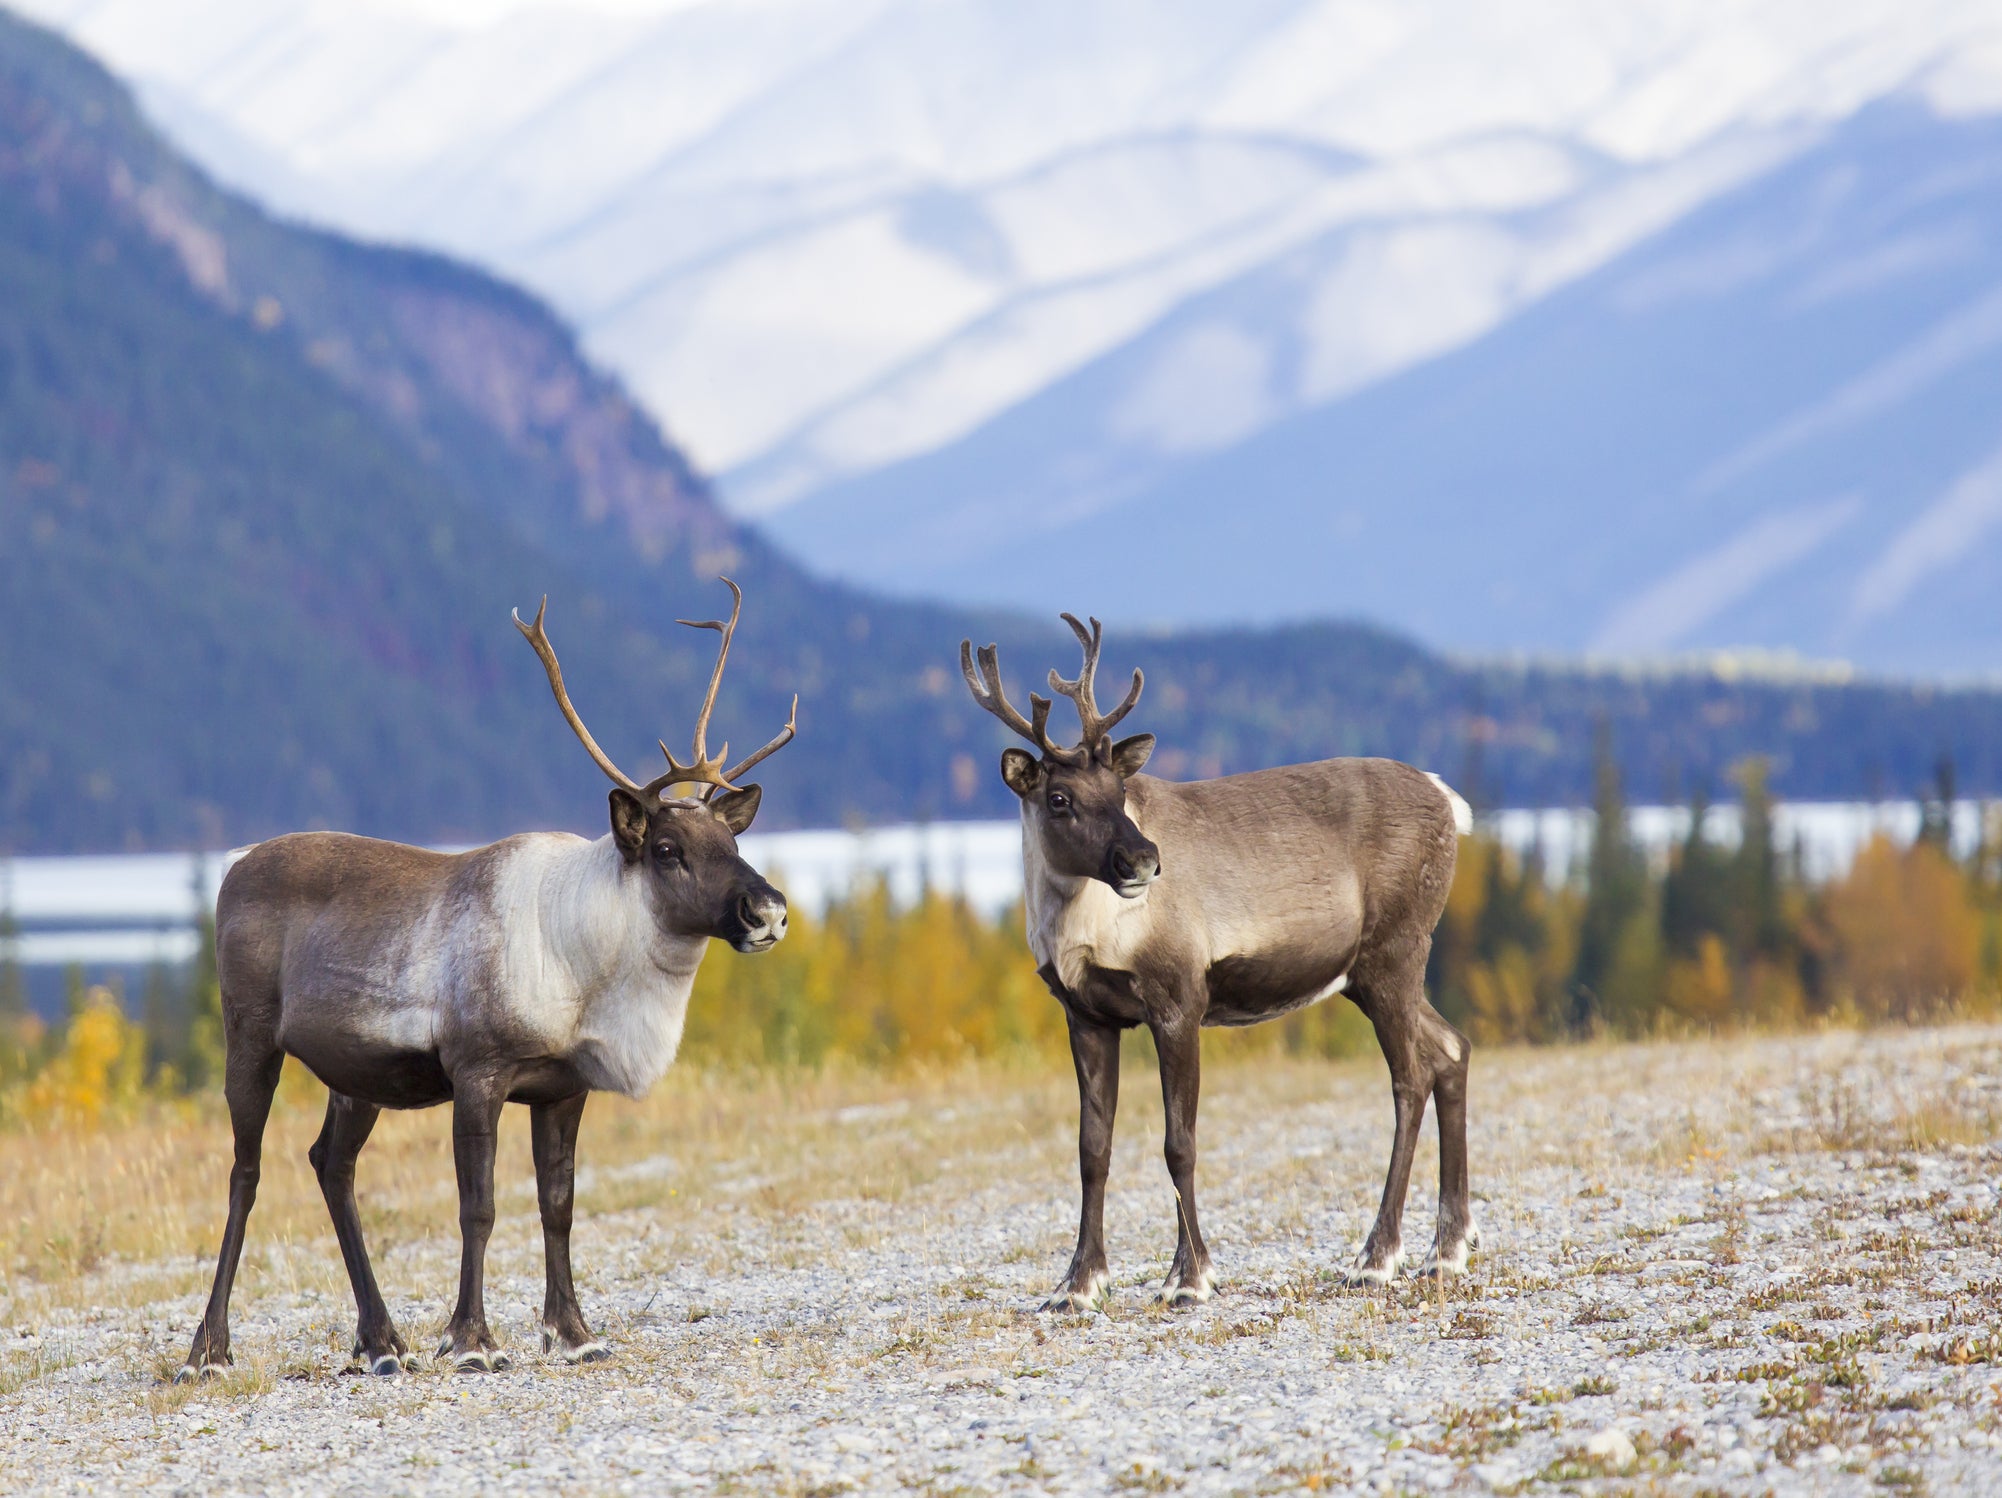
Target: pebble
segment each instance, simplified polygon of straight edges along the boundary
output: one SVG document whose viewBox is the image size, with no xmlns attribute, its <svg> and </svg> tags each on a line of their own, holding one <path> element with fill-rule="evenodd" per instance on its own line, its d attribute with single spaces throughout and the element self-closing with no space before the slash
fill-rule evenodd
<svg viewBox="0 0 2002 1498">
<path fill-rule="evenodd" d="M 544 1363 L 535 1334 L 543 1277 L 531 1196 L 507 1196 L 488 1268 L 489 1314 L 516 1362 L 494 1376 L 339 1377 L 353 1315 L 333 1240 L 261 1244 L 237 1299 L 236 1350 L 252 1377 L 188 1392 L 161 1389 L 155 1370 L 180 1354 L 201 1296 L 84 1298 L 37 1325 L 23 1318 L 36 1286 L 0 1282 L 0 1481 L 8 1490 L 315 1494 L 356 1489 L 465 1496 L 492 1490 L 981 1492 L 1563 1490 L 1582 1456 L 1644 1488 L 1796 1492 L 1977 1491 L 1992 1475 L 2002 1376 L 1984 1339 L 1958 1364 L 1939 1353 L 2002 1326 L 1994 1088 L 1964 1083 L 2002 1075 L 2002 1029 L 1966 1028 L 1475 1054 L 1469 1142 L 1483 1246 L 1463 1280 L 1351 1290 L 1338 1277 L 1371 1218 L 1387 1150 L 1390 1103 L 1377 1064 L 1206 1064 L 1199 1197 L 1221 1291 L 1210 1304 L 1166 1312 L 1147 1301 L 1173 1247 L 1173 1206 L 1159 1158 L 1158 1106 L 1131 1075 L 1106 1210 L 1115 1284 L 1101 1313 L 1071 1318 L 1035 1312 L 1068 1257 L 1076 1207 L 1073 1112 L 1026 1129 L 985 1076 L 954 1097 L 952 1167 L 886 1191 L 859 1160 L 852 1176 L 763 1142 L 738 1173 L 773 1190 L 704 1193 L 683 1173 L 676 1198 L 612 1211 L 580 1196 L 576 1256 L 586 1307 L 616 1359 L 580 1370 Z M 434 1338 L 458 1259 L 449 1222 L 402 1217 L 376 1268 L 413 1346 Z M 887 1101 L 818 1125 L 858 1152 L 888 1150 L 931 1118 L 886 1084 Z M 1436 1153 L 1429 1140 L 1415 1167 L 1404 1242 L 1418 1260 L 1429 1238 Z M 1971 1146 L 1916 1151 L 1905 1117 L 1920 1117 Z M 600 1176 L 631 1193 L 649 1172 L 621 1166 Z"/>
</svg>

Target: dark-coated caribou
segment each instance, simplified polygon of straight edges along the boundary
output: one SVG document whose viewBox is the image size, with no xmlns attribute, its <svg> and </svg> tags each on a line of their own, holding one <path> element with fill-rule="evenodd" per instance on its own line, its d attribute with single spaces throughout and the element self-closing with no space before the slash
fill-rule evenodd
<svg viewBox="0 0 2002 1498">
<path fill-rule="evenodd" d="M 1028 938 L 1042 978 L 1065 1009 L 1080 1095 L 1081 1219 L 1073 1261 L 1045 1308 L 1078 1309 L 1097 1303 L 1110 1279 L 1101 1226 L 1118 1087 L 1121 1032 L 1144 1024 L 1157 1046 L 1165 1110 L 1165 1157 L 1177 1200 L 1177 1248 L 1158 1296 L 1169 1303 L 1207 1300 L 1215 1283 L 1197 1212 L 1195 1173 L 1201 1026 L 1255 1024 L 1344 993 L 1371 1019 L 1392 1075 L 1396 1132 L 1379 1212 L 1350 1270 L 1350 1282 L 1387 1281 L 1402 1263 L 1401 1220 L 1416 1139 L 1428 1097 L 1436 1102 L 1441 1172 L 1437 1234 L 1424 1268 L 1435 1273 L 1461 1270 L 1478 1237 L 1469 1209 L 1465 1127 L 1469 1042 L 1428 1004 L 1422 984 L 1433 931 L 1445 906 L 1468 806 L 1437 778 L 1395 761 L 1350 757 L 1181 784 L 1142 775 L 1154 736 L 1110 737 L 1142 693 L 1140 670 L 1120 706 L 1101 716 L 1093 693 L 1102 629 L 1063 615 L 1085 651 L 1078 679 L 1049 674 L 1050 689 L 1074 701 L 1083 733 L 1077 746 L 1057 747 L 1047 733 L 1051 700 L 1031 693 L 1028 719 L 1005 698 L 995 648 L 962 643 L 962 669 L 975 700 L 1040 751 L 1004 750 L 1000 772 L 1021 801 Z"/>
<path fill-rule="evenodd" d="M 738 855 L 735 838 L 753 822 L 762 792 L 738 779 L 793 738 L 794 720 L 760 750 L 726 769 L 727 747 L 711 758 L 704 742 L 741 604 L 741 591 L 725 578 L 734 599 L 729 621 L 679 622 L 721 633 L 718 655 L 694 729 L 692 763 L 680 764 L 667 749 L 668 772 L 643 785 L 624 775 L 599 747 L 572 706 L 539 609 L 533 626 L 514 620 L 541 660 L 564 718 L 611 781 L 609 834 L 593 842 L 567 833 L 523 834 L 457 856 L 331 832 L 286 835 L 254 846 L 228 871 L 217 901 L 216 936 L 226 1040 L 225 1088 L 236 1146 L 227 1221 L 211 1296 L 180 1378 L 213 1374 L 230 1362 L 228 1301 L 259 1179 L 262 1136 L 285 1054 L 300 1059 L 332 1091 L 322 1132 L 310 1151 L 359 1307 L 354 1357 L 380 1375 L 416 1366 L 374 1280 L 354 1197 L 354 1164 L 382 1109 L 450 1104 L 463 1245 L 459 1297 L 437 1354 L 462 1370 L 490 1371 L 507 1363 L 485 1320 L 482 1270 L 492 1223 L 495 1134 L 505 1102 L 528 1104 L 547 1267 L 543 1351 L 580 1363 L 608 1355 L 586 1325 L 572 1283 L 569 1253 L 576 1133 L 591 1090 L 642 1094 L 674 1060 L 696 971 L 712 936 L 744 952 L 766 951 L 786 933 L 785 899 Z"/>
</svg>

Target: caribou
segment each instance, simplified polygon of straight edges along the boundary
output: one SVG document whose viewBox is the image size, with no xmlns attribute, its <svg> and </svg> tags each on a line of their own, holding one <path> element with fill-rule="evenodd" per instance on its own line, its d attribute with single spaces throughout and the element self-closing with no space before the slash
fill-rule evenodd
<svg viewBox="0 0 2002 1498">
<path fill-rule="evenodd" d="M 263 1134 L 284 1058 L 295 1056 L 331 1090 L 323 1128 L 309 1152 L 351 1281 L 359 1313 L 353 1355 L 371 1372 L 388 1376 L 417 1366 L 375 1282 L 354 1198 L 355 1162 L 382 1110 L 450 1105 L 462 1244 L 459 1296 L 435 1355 L 462 1371 L 493 1371 L 509 1364 L 485 1317 L 483 1271 L 494 1208 L 496 1130 L 506 1102 L 527 1104 L 546 1258 L 543 1352 L 577 1364 L 610 1355 L 588 1327 L 572 1283 L 570 1251 L 576 1137 L 590 1092 L 645 1093 L 675 1058 L 697 969 L 712 937 L 747 953 L 767 951 L 786 934 L 787 902 L 736 850 L 759 807 L 762 789 L 739 779 L 794 738 L 797 706 L 774 739 L 727 769 L 728 744 L 711 757 L 705 741 L 741 608 L 742 591 L 726 577 L 733 601 L 729 620 L 677 621 L 722 636 L 685 764 L 661 743 L 669 769 L 643 785 L 622 772 L 597 744 L 572 704 L 544 624 L 546 596 L 532 625 L 513 619 L 540 659 L 563 718 L 612 784 L 609 834 L 592 841 L 566 833 L 526 833 L 457 855 L 331 832 L 293 833 L 252 846 L 229 870 L 219 892 L 215 926 L 226 1044 L 224 1087 L 235 1141 L 226 1221 L 211 1297 L 178 1380 L 213 1376 L 231 1363 L 228 1304 L 259 1179 Z"/>
<path fill-rule="evenodd" d="M 1120 705 L 1102 715 L 1094 691 L 1103 627 L 1063 614 L 1085 654 L 1077 679 L 1048 675 L 1050 690 L 1075 704 L 1082 732 L 1075 746 L 1053 744 L 1048 723 L 1053 699 L 1030 693 L 1027 718 L 1005 696 L 995 646 L 961 642 L 961 668 L 976 703 L 1036 748 L 1004 750 L 1000 775 L 1021 802 L 1027 938 L 1041 977 L 1064 1010 L 1079 1091 L 1080 1220 L 1074 1256 L 1045 1310 L 1088 1310 L 1103 1299 L 1110 1279 L 1102 1226 L 1124 1030 L 1145 1026 L 1157 1050 L 1165 1116 L 1164 1154 L 1176 1200 L 1177 1248 L 1156 1296 L 1168 1305 L 1208 1300 L 1216 1282 L 1199 1223 L 1195 1185 L 1201 1027 L 1261 1024 L 1342 993 L 1370 1019 L 1389 1067 L 1396 1116 L 1390 1162 L 1377 1215 L 1346 1274 L 1350 1283 L 1386 1283 L 1403 1265 L 1402 1215 L 1417 1138 L 1428 1098 L 1436 1104 L 1441 1179 L 1436 1234 L 1421 1271 L 1439 1276 L 1463 1270 L 1479 1236 L 1470 1211 L 1465 1130 L 1469 1042 L 1429 1004 L 1423 987 L 1428 953 L 1453 878 L 1458 838 L 1472 828 L 1468 805 L 1437 777 L 1390 759 L 1341 758 L 1179 784 L 1141 774 L 1156 742 L 1149 733 L 1114 740 L 1110 732 L 1137 706 L 1145 680 L 1138 668 Z"/>
</svg>

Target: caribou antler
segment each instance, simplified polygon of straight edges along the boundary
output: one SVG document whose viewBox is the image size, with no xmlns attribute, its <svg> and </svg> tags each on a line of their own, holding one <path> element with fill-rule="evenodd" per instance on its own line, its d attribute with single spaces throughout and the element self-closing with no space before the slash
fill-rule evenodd
<svg viewBox="0 0 2002 1498">
<path fill-rule="evenodd" d="M 676 619 L 676 623 L 692 628 L 718 631 L 721 636 L 719 651 L 693 731 L 692 762 L 685 765 L 678 762 L 662 740 L 659 745 L 669 765 L 668 784 L 700 784 L 710 788 L 709 795 L 715 788 L 736 789 L 723 769 L 728 753 L 727 741 L 713 759 L 706 753 L 706 731 L 716 701 L 741 608 L 742 590 L 728 577 L 721 579 L 732 593 L 733 603 L 729 619 L 703 621 Z"/>
<path fill-rule="evenodd" d="M 977 675 L 975 667 L 975 654 L 970 640 L 963 640 L 961 652 L 962 672 L 976 703 L 1038 748 L 1045 756 L 1078 764 L 1069 753 L 1051 744 L 1047 732 L 1047 719 L 1052 705 L 1051 701 L 1031 692 L 1030 699 L 1033 721 L 1027 719 L 1007 700 L 998 668 L 998 645 L 991 643 L 979 649 Z"/>
<path fill-rule="evenodd" d="M 793 698 L 787 722 L 778 735 L 753 754 L 726 770 L 728 746 L 726 741 L 712 759 L 706 751 L 706 730 L 715 704 L 741 610 L 742 590 L 731 578 L 719 578 L 732 592 L 733 604 L 728 620 L 699 621 L 682 619 L 675 621 L 691 628 L 713 630 L 721 635 L 718 655 L 693 732 L 692 764 L 680 764 L 662 740 L 660 746 L 670 768 L 664 783 L 704 785 L 703 799 L 709 799 L 717 789 L 736 791 L 735 779 L 792 741 L 796 731 L 797 694 Z"/>
<path fill-rule="evenodd" d="M 1047 722 L 1053 701 L 1030 692 L 1033 721 L 1026 718 L 1006 700 L 999 672 L 997 646 L 990 643 L 978 652 L 978 675 L 970 640 L 962 640 L 962 671 L 976 703 L 1033 744 L 1049 759 L 1073 766 L 1083 766 L 1097 753 L 1111 730 L 1137 705 L 1144 681 L 1141 670 L 1135 669 L 1133 683 L 1125 700 L 1109 716 L 1099 717 L 1092 688 L 1102 640 L 1102 625 L 1092 618 L 1090 632 L 1070 613 L 1062 614 L 1084 648 L 1085 660 L 1078 679 L 1068 682 L 1051 669 L 1048 679 L 1053 690 L 1071 699 L 1078 709 L 1083 735 L 1079 744 L 1070 748 L 1055 747 L 1048 737 Z"/>
<path fill-rule="evenodd" d="M 1098 618 L 1091 618 L 1089 633 L 1075 616 L 1067 612 L 1061 616 L 1076 636 L 1085 654 L 1078 679 L 1065 681 L 1053 668 L 1049 673 L 1049 683 L 1052 689 L 1072 700 L 1080 717 L 1082 736 L 1079 747 L 1088 755 L 1096 753 L 1114 728 L 1138 703 L 1144 684 L 1144 675 L 1138 667 L 1134 669 L 1131 686 L 1125 698 L 1111 714 L 1101 717 L 1096 707 L 1094 681 L 1102 643 L 1102 627 Z"/>
<path fill-rule="evenodd" d="M 720 579 L 730 588 L 734 601 L 728 621 L 675 621 L 692 628 L 716 630 L 722 637 L 718 655 L 693 732 L 692 763 L 682 764 L 661 740 L 660 746 L 670 769 L 643 786 L 626 776 L 599 747 L 570 702 L 563 683 L 561 669 L 543 625 L 547 602 L 545 595 L 533 625 L 523 624 L 516 610 L 513 621 L 534 648 L 542 661 L 563 715 L 597 764 L 615 783 L 649 801 L 679 784 L 704 786 L 701 796 L 706 801 L 719 789 L 735 791 L 737 778 L 790 742 L 796 734 L 797 694 L 793 699 L 787 723 L 777 736 L 755 753 L 726 770 L 727 742 L 712 758 L 706 751 L 706 731 L 714 708 L 741 608 L 742 592 L 728 577 Z"/>
<path fill-rule="evenodd" d="M 614 783 L 637 794 L 644 794 L 644 788 L 620 771 L 596 742 L 569 699 L 558 660 L 544 628 L 547 600 L 544 594 L 532 626 L 520 620 L 518 609 L 512 612 L 513 622 L 534 649 L 542 662 L 557 702 L 565 718 L 592 758 Z"/>
</svg>

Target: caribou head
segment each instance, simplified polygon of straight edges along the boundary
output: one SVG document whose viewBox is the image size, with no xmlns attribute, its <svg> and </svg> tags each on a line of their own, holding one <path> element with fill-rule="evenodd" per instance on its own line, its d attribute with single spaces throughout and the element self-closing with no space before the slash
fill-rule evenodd
<svg viewBox="0 0 2002 1498">
<path fill-rule="evenodd" d="M 1002 753 L 1002 778 L 1022 800 L 1027 834 L 1037 842 L 1047 869 L 1066 878 L 1100 880 L 1126 899 L 1137 898 L 1161 873 L 1159 849 L 1138 828 L 1126 810 L 1126 781 L 1141 771 L 1155 745 L 1153 734 L 1137 734 L 1114 742 L 1110 731 L 1137 705 L 1145 677 L 1136 667 L 1127 696 L 1110 714 L 1100 715 L 1095 700 L 1094 679 L 1102 642 L 1102 624 L 1094 617 L 1088 630 L 1073 614 L 1062 614 L 1085 652 L 1079 678 L 1065 681 L 1052 668 L 1047 679 L 1053 692 L 1068 697 L 1077 708 L 1082 730 L 1078 744 L 1063 748 L 1050 742 L 1047 725 L 1053 699 L 1030 693 L 1031 717 L 1025 718 L 1006 698 L 999 671 L 997 645 L 988 644 L 975 655 L 970 639 L 962 641 L 962 670 L 976 703 L 1037 747 L 1037 755 L 1013 746 Z"/>
<path fill-rule="evenodd" d="M 642 785 L 622 772 L 594 740 L 568 697 L 558 660 L 544 628 L 545 597 L 532 625 L 513 618 L 540 658 L 561 711 L 591 757 L 615 784 L 609 798 L 611 831 L 629 875 L 645 878 L 656 922 L 665 935 L 716 937 L 742 952 L 767 951 L 786 934 L 786 899 L 739 855 L 735 838 L 749 828 L 760 806 L 761 786 L 736 784 L 741 776 L 792 740 L 795 733 L 797 697 L 785 728 L 762 748 L 727 769 L 728 743 L 711 757 L 705 740 L 741 608 L 741 589 L 725 577 L 734 599 L 729 620 L 677 620 L 685 626 L 717 631 L 722 639 L 704 700 L 695 722 L 691 762 L 684 764 L 661 742 L 669 770 Z M 669 794 L 686 786 L 693 794 Z"/>
</svg>

